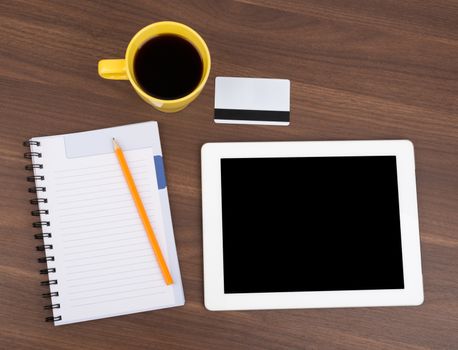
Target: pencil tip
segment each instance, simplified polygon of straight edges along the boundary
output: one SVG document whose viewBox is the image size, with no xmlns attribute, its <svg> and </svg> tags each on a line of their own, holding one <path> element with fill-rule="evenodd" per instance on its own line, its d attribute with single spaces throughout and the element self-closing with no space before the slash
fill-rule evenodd
<svg viewBox="0 0 458 350">
<path fill-rule="evenodd" d="M 119 146 L 114 137 L 112 139 L 113 147 L 115 148 L 119 147 Z"/>
</svg>

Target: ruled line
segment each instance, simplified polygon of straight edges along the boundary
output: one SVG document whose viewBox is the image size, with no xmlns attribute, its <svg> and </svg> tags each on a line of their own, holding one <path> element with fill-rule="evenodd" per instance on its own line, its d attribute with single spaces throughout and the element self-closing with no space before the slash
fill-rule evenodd
<svg viewBox="0 0 458 350">
<path fill-rule="evenodd" d="M 124 186 L 121 187 L 117 186 L 112 188 L 107 188 L 103 190 L 99 191 L 80 192 L 76 193 L 66 194 L 62 194 L 61 191 L 57 192 L 56 196 L 58 199 L 65 198 L 68 200 L 69 196 L 82 196 L 94 194 L 104 194 L 110 191 L 115 191 L 123 193 L 125 195 L 130 193 L 127 187 L 123 188 Z M 151 190 L 155 184 L 151 183 L 146 183 L 148 184 L 143 184 L 137 185 L 137 188 L 140 193 L 144 192 L 148 192 L 145 190 Z"/>
<path fill-rule="evenodd" d="M 105 221 L 110 217 L 123 218 L 124 221 L 132 220 L 132 225 L 140 223 L 141 221 L 137 211 L 133 210 L 129 211 L 125 210 L 123 212 L 117 213 L 96 217 L 81 217 L 77 219 L 71 220 L 59 221 L 59 223 L 64 224 L 73 224 L 79 222 L 83 222 L 91 225 L 89 226 L 105 223 L 109 225 L 109 229 L 111 229 L 111 222 Z M 150 221 L 153 225 L 156 221 L 152 219 Z M 92 220 L 102 219 L 100 222 Z M 147 213 L 150 211 L 146 209 Z"/>
<path fill-rule="evenodd" d="M 129 273 L 140 271 L 145 271 L 147 270 L 152 271 L 159 270 L 159 266 L 151 266 L 140 269 L 131 270 L 131 269 L 120 271 L 116 271 L 109 273 L 104 273 L 103 276 L 116 275 L 122 274 L 125 273 Z M 73 281 L 77 281 L 95 278 L 100 278 L 100 274 L 95 274 L 93 275 L 85 276 L 74 278 L 67 279 L 65 280 L 71 282 Z M 99 270 L 95 270 L 96 273 Z"/>
<path fill-rule="evenodd" d="M 129 198 L 117 199 L 115 204 L 113 201 L 101 203 L 85 205 L 79 205 L 63 209 L 64 215 L 59 215 L 59 217 L 66 217 L 73 216 L 77 214 L 81 215 L 94 213 L 95 210 L 98 213 L 104 211 L 109 211 L 119 209 L 121 209 L 121 205 L 124 207 L 128 206 L 135 207 L 135 203 L 130 196 Z M 152 196 L 142 196 L 143 203 L 146 209 L 152 210 L 158 206 L 158 204 Z M 109 206 L 114 204 L 119 205 L 119 208 L 115 206 Z M 83 210 L 91 208 L 87 212 Z M 62 210 L 62 207 L 57 210 Z"/>
<path fill-rule="evenodd" d="M 65 263 L 69 262 L 83 260 L 83 259 L 86 261 L 92 259 L 97 259 L 101 257 L 113 256 L 117 255 L 120 256 L 128 254 L 128 253 L 139 252 L 144 253 L 142 252 L 152 251 L 151 247 L 147 247 L 147 248 L 135 250 L 117 252 L 107 253 L 109 254 L 95 255 L 90 256 L 92 255 L 82 257 L 82 254 L 75 258 L 65 259 Z"/>
<path fill-rule="evenodd" d="M 70 203 L 70 204 L 76 202 L 84 202 L 88 201 L 104 199 L 111 198 L 121 197 L 125 197 L 127 195 L 124 193 L 120 193 L 122 194 L 117 193 L 119 194 L 110 195 L 110 196 L 105 195 L 100 197 L 101 196 L 91 198 L 87 198 L 77 199 L 78 200 L 72 199 Z M 67 199 L 66 201 L 56 201 L 57 204 L 59 204 L 59 208 L 61 208 L 62 204 L 67 204 L 69 203 Z M 108 201 L 109 204 L 112 201 Z M 63 209 L 68 209 L 64 207 L 63 207 Z"/>
<path fill-rule="evenodd" d="M 71 220 L 66 219 L 68 220 L 61 221 L 59 222 L 66 224 L 72 224 L 76 222 L 80 222 L 82 221 L 91 225 L 102 224 L 102 223 L 111 224 L 110 222 L 106 222 L 106 218 L 113 217 L 121 218 L 119 217 L 126 218 L 122 220 L 127 220 L 131 219 L 134 220 L 138 218 L 138 214 L 136 215 L 135 216 L 136 212 L 135 210 L 131 210 L 129 211 L 125 210 L 118 213 L 115 213 L 106 215 L 87 217 L 82 217 Z M 103 219 L 99 222 L 95 221 L 96 222 L 92 221 L 98 219 Z M 125 207 L 125 209 L 132 209 L 129 207 Z"/>
<path fill-rule="evenodd" d="M 67 268 L 71 269 L 76 268 L 83 266 L 83 267 L 86 266 L 93 265 L 93 262 L 89 263 L 76 265 L 73 265 Z M 113 259 L 102 261 L 104 262 L 99 262 L 98 265 L 113 262 L 120 262 L 120 260 L 118 257 L 117 259 Z M 136 257 L 136 258 L 153 257 L 153 254 L 145 254 L 147 255 L 137 256 Z M 155 262 L 154 258 L 151 260 Z M 114 267 L 116 266 L 115 264 Z"/>
<path fill-rule="evenodd" d="M 87 188 L 85 187 L 95 186 L 126 183 L 122 175 L 118 175 L 115 177 L 111 177 L 109 178 L 105 177 L 93 178 L 85 179 L 84 181 L 72 182 L 65 184 L 55 184 L 61 188 L 69 187 L 72 189 Z M 150 176 L 145 176 L 142 174 L 148 174 L 148 172 L 143 172 L 139 174 L 132 174 L 137 183 L 138 181 L 149 179 L 153 178 Z M 78 184 L 86 184 L 83 186 L 74 186 Z"/>
<path fill-rule="evenodd" d="M 53 171 L 57 173 L 74 172 L 79 170 L 83 170 L 94 169 L 103 168 L 105 169 L 110 166 L 119 166 L 119 165 L 116 160 L 114 153 L 113 154 L 113 160 L 109 160 L 105 162 L 105 163 L 101 165 L 91 166 L 84 169 L 81 169 L 81 167 L 75 168 L 71 168 L 59 170 L 58 170 Z M 147 160 L 143 159 L 136 159 L 132 160 L 129 160 L 128 164 L 134 164 L 143 162 L 147 162 Z"/>
<path fill-rule="evenodd" d="M 72 271 L 72 275 L 83 273 L 87 273 L 93 271 L 99 272 L 103 271 L 117 269 L 115 270 L 120 271 L 119 269 L 119 265 L 113 265 L 103 268 L 96 267 L 98 268 L 96 269 L 94 268 L 82 270 Z M 155 258 L 151 257 L 152 258 L 144 261 L 127 264 L 123 263 L 122 267 L 127 267 L 131 266 L 140 265 L 152 264 L 154 260 L 153 259 Z M 157 267 L 155 266 L 153 265 L 153 267 Z"/>
<path fill-rule="evenodd" d="M 96 188 L 105 187 L 114 187 L 114 189 L 118 189 L 120 185 L 121 186 L 126 186 L 124 181 L 117 180 L 119 181 L 111 182 L 105 182 L 100 184 L 96 183 L 91 186 L 86 185 L 84 186 L 76 187 L 72 186 L 68 188 L 59 188 L 58 194 L 59 193 L 70 191 L 75 191 L 83 189 L 92 189 L 92 187 L 98 187 Z M 135 182 L 137 187 L 145 186 L 152 182 L 150 178 L 146 178 L 148 179 L 144 179 L 136 180 Z M 88 192 L 91 193 L 93 192 Z"/>
<path fill-rule="evenodd" d="M 81 286 L 85 288 L 85 290 L 81 291 L 77 291 L 77 286 L 72 288 L 69 293 L 70 294 L 77 294 L 85 293 L 89 291 L 95 291 L 102 290 L 118 288 L 127 286 L 131 286 L 135 284 L 135 282 L 131 282 L 127 283 L 121 284 L 116 285 L 106 286 L 98 288 L 92 288 L 88 290 L 86 286 Z M 161 277 L 153 280 L 147 281 L 150 282 L 156 282 L 163 281 L 162 275 Z M 139 283 L 143 283 L 145 281 L 140 279 Z"/>
<path fill-rule="evenodd" d="M 104 175 L 99 177 L 91 176 L 90 178 L 78 181 L 73 180 L 71 181 L 64 182 L 60 181 L 56 181 L 56 184 L 60 186 L 63 185 L 73 185 L 76 183 L 82 183 L 89 182 L 93 180 L 101 180 L 114 179 L 114 178 L 118 179 L 122 179 L 124 177 L 123 176 L 120 169 L 119 173 L 111 176 L 107 176 L 108 171 L 101 171 L 96 173 L 90 174 L 83 174 L 72 176 L 65 177 L 65 179 L 73 178 L 75 177 L 79 177 L 97 174 L 102 174 Z M 146 174 L 150 173 L 150 171 L 145 169 L 144 165 L 140 167 L 133 168 L 129 168 L 134 176 L 134 177 L 139 175 Z M 142 171 L 135 171 L 138 169 L 142 169 Z"/>
<path fill-rule="evenodd" d="M 132 233 L 134 232 L 129 232 L 129 237 L 125 237 L 120 239 L 112 239 L 110 238 L 109 242 L 105 239 L 98 241 L 96 241 L 92 240 L 90 244 L 92 246 L 97 246 L 102 245 L 106 246 L 107 243 L 119 242 L 121 242 L 128 241 L 128 242 L 140 240 L 145 240 L 146 235 L 142 235 L 138 237 L 135 237 Z M 65 250 L 78 249 L 87 246 L 87 242 L 82 244 L 74 244 L 66 245 L 64 244 L 63 246 Z M 109 234 L 101 236 L 97 236 L 97 238 L 102 237 L 108 237 L 108 236 L 112 237 L 114 235 L 110 234 Z M 139 230 L 134 233 L 137 233 L 144 232 L 144 230 Z M 123 237 L 126 234 L 122 233 Z M 108 245 L 107 249 L 111 248 Z M 86 240 L 84 237 L 82 240 Z"/>
<path fill-rule="evenodd" d="M 97 238 L 110 237 L 125 236 L 129 234 L 133 235 L 135 233 L 144 232 L 144 229 L 140 230 L 139 228 L 138 230 L 125 232 L 125 230 L 121 232 L 114 233 L 110 233 L 103 235 L 97 235 Z M 64 239 L 63 242 L 65 243 L 70 242 L 81 241 L 85 241 L 89 239 L 86 237 L 84 238 L 68 239 Z M 79 236 L 82 234 L 90 234 L 90 232 L 84 232 L 77 236 Z M 88 244 L 86 243 L 82 244 L 78 246 L 83 246 Z M 106 240 L 102 241 L 106 243 Z M 129 227 L 133 225 L 128 225 Z M 136 225 L 139 226 L 141 225 Z"/>
<path fill-rule="evenodd" d="M 76 214 L 81 215 L 94 213 L 94 208 L 98 208 L 101 207 L 106 209 L 97 209 L 97 213 L 101 212 L 112 211 L 118 209 L 125 209 L 130 204 L 135 209 L 134 202 L 131 197 L 130 197 L 123 200 L 117 201 L 113 204 L 120 205 L 120 206 L 95 205 L 90 205 L 75 207 L 73 208 L 73 212 L 69 213 L 64 213 L 58 217 L 64 217 L 73 216 Z M 146 198 L 142 198 L 142 201 L 145 206 L 154 204 L 153 198 L 150 195 Z M 91 209 L 86 211 L 77 210 L 81 208 L 82 209 Z"/>
<path fill-rule="evenodd" d="M 82 234 L 96 234 L 100 232 L 100 230 L 87 231 L 81 232 L 81 230 L 77 231 L 73 233 L 68 231 L 68 229 L 66 230 L 62 230 L 66 235 L 70 235 L 77 234 L 75 235 Z M 119 225 L 111 229 L 118 229 L 128 227 L 137 228 L 143 226 L 140 224 L 133 224 L 131 223 L 126 225 L 120 226 Z M 65 240 L 63 241 L 71 241 L 69 240 L 63 239 Z M 103 236 L 99 236 L 97 237 L 101 237 Z M 109 231 L 112 232 L 114 231 Z"/>
<path fill-rule="evenodd" d="M 130 221 L 130 223 L 126 225 L 120 226 L 122 225 L 114 226 L 115 221 L 109 223 L 105 222 L 101 223 L 86 225 L 77 225 L 76 230 L 69 232 L 67 228 L 67 230 L 61 230 L 62 234 L 69 236 L 80 236 L 89 232 L 95 233 L 97 237 L 101 237 L 100 233 L 110 229 L 110 231 L 116 229 L 123 227 L 128 227 L 137 230 L 141 227 L 143 227 L 141 220 L 137 220 L 137 217 L 130 217 L 130 220 L 124 219 L 115 222 L 121 222 Z M 104 224 L 95 231 L 88 231 L 84 228 L 94 226 Z M 156 227 L 158 223 L 155 219 L 150 219 L 151 224 Z M 130 230 L 126 228 L 125 232 L 130 232 Z"/>
<path fill-rule="evenodd" d="M 142 297 L 145 296 L 150 296 L 155 295 L 164 294 L 167 292 L 163 291 L 165 292 L 155 293 L 149 293 L 140 295 L 132 296 L 126 297 L 128 296 L 124 296 L 121 298 L 114 299 L 108 300 L 106 299 L 102 301 L 92 302 L 93 303 L 80 304 L 72 305 L 75 307 L 79 307 L 97 304 L 104 303 L 112 302 L 116 301 L 129 299 Z"/>
<path fill-rule="evenodd" d="M 67 285 L 71 286 L 80 287 L 84 287 L 89 285 L 92 286 L 102 284 L 106 284 L 110 282 L 119 281 L 123 281 L 130 280 L 138 278 L 143 278 L 141 282 L 153 282 L 157 281 L 162 280 L 161 274 L 160 272 L 158 273 L 150 273 L 130 276 L 128 277 L 124 277 L 120 279 L 113 280 L 113 279 L 100 280 L 96 282 L 93 281 L 85 283 L 70 283 Z M 145 279 L 142 277 L 147 277 L 147 276 L 151 277 L 155 277 L 159 276 L 158 278 L 152 279 Z M 108 288 L 112 288 L 113 286 L 111 285 L 106 287 Z M 95 290 L 92 287 L 91 290 Z"/>
<path fill-rule="evenodd" d="M 110 222 L 104 222 L 92 224 L 92 223 L 85 225 L 78 225 L 78 228 L 80 228 L 98 226 L 102 225 L 102 228 L 104 225 L 109 227 L 110 228 L 116 225 L 112 225 L 119 222 L 123 222 L 127 221 L 126 219 L 123 219 L 119 220 L 114 220 Z M 102 230 L 101 229 L 100 227 L 98 231 Z"/>
<path fill-rule="evenodd" d="M 138 246 L 143 246 L 147 245 L 148 247 L 148 242 L 145 235 L 145 239 L 143 236 L 141 242 L 139 242 L 131 244 L 124 244 L 112 246 L 106 246 L 99 248 L 93 249 L 77 250 L 73 252 L 69 249 L 66 250 L 66 257 L 68 257 L 74 255 L 78 255 L 80 256 L 87 253 L 91 253 L 101 251 L 108 251 L 117 249 L 122 248 L 126 248 Z M 92 248 L 93 244 L 91 244 Z M 137 241 L 139 237 L 138 236 Z"/>
<path fill-rule="evenodd" d="M 82 206 L 74 208 L 74 212 L 61 215 L 59 216 L 62 217 L 73 216 L 76 214 L 82 215 L 87 214 L 94 213 L 94 207 L 99 207 L 102 205 L 85 205 L 87 206 Z M 130 204 L 134 204 L 131 198 L 126 199 L 121 201 L 116 201 L 116 204 L 124 204 L 120 206 L 113 206 L 115 207 L 109 206 L 101 206 L 105 208 L 107 208 L 102 210 L 97 210 L 97 213 L 102 212 L 110 211 L 118 209 L 124 209 L 128 206 L 124 205 L 127 203 Z M 89 209 L 91 210 L 85 211 L 75 210 L 80 208 Z M 147 203 L 152 203 L 149 199 Z"/>
<path fill-rule="evenodd" d="M 88 299 L 88 297 L 94 298 L 95 297 L 107 296 L 110 295 L 119 294 L 119 292 L 114 292 L 112 293 L 107 293 L 91 295 L 83 297 L 69 298 L 69 300 L 74 301 L 80 300 L 83 299 Z M 140 290 L 144 290 L 149 289 L 149 290 L 154 289 L 163 288 L 163 286 L 160 286 L 156 287 L 151 287 L 137 288 L 124 291 L 123 292 L 123 293 L 127 293 Z M 154 295 L 154 293 L 151 294 Z"/>
<path fill-rule="evenodd" d="M 139 222 L 136 224 L 130 224 L 125 227 L 129 228 L 126 228 L 120 232 L 112 233 L 111 229 L 109 233 L 102 235 L 101 236 L 100 231 L 77 231 L 67 235 L 73 239 L 68 239 L 62 241 L 67 242 L 86 240 L 86 244 L 90 243 L 91 239 L 94 238 L 99 239 L 103 237 L 110 237 L 125 236 L 129 235 L 132 236 L 137 233 L 144 232 L 143 226 Z M 89 236 L 83 236 L 88 234 Z M 104 232 L 106 231 L 101 231 Z"/>
</svg>

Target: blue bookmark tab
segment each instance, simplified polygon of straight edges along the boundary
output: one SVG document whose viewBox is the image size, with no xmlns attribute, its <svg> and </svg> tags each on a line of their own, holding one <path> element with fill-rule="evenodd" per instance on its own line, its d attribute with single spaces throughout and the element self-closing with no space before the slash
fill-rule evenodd
<svg viewBox="0 0 458 350">
<path fill-rule="evenodd" d="M 158 155 L 154 157 L 154 161 L 156 172 L 158 189 L 163 189 L 167 187 L 164 169 L 163 160 L 162 156 Z"/>
</svg>

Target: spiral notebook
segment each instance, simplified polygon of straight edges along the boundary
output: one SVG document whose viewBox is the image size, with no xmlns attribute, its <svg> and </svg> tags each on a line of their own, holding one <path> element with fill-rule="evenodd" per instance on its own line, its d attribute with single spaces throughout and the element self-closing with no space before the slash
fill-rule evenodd
<svg viewBox="0 0 458 350">
<path fill-rule="evenodd" d="M 185 304 L 174 238 L 157 122 L 147 122 L 123 126 L 71 134 L 33 138 L 25 143 L 31 150 L 24 155 L 32 161 L 26 168 L 34 173 L 27 178 L 36 185 L 28 190 L 37 196 L 30 202 L 39 206 L 31 214 L 38 217 L 33 226 L 43 231 L 34 237 L 43 240 L 43 244 L 36 247 L 45 254 L 38 260 L 43 266 L 39 273 L 48 276 L 47 280 L 42 282 L 43 288 L 50 288 L 42 295 L 52 301 L 45 307 L 54 313 L 45 320 L 60 325 L 176 306 Z M 113 136 L 122 144 L 126 158 L 166 261 L 175 283 L 167 287 L 164 281 L 112 147 Z"/>
</svg>

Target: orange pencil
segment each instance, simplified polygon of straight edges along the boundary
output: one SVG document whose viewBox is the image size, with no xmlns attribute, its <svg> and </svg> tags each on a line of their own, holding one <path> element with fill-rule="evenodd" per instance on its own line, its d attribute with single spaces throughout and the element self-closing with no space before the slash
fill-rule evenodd
<svg viewBox="0 0 458 350">
<path fill-rule="evenodd" d="M 113 147 L 128 186 L 147 235 L 155 255 L 165 281 L 167 285 L 173 284 L 173 280 L 163 256 L 155 234 L 149 220 L 141 198 L 139 194 L 123 153 L 122 150 L 113 137 Z"/>
</svg>

